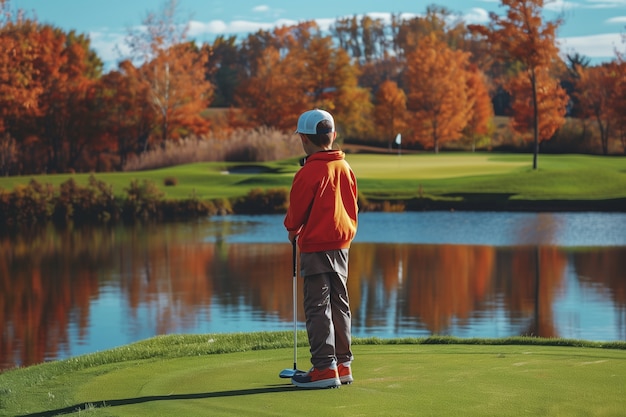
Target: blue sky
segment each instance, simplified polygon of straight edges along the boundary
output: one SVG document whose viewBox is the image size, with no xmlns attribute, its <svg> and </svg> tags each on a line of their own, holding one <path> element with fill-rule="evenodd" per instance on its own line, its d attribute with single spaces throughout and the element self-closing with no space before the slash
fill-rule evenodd
<svg viewBox="0 0 626 417">
<path fill-rule="evenodd" d="M 322 0 L 310 1 L 286 0 L 179 0 L 179 18 L 191 22 L 190 37 L 200 42 L 210 42 L 219 34 L 235 34 L 243 36 L 252 31 L 297 23 L 304 20 L 316 20 L 321 27 L 327 27 L 338 17 L 368 14 L 374 17 L 389 18 L 390 13 L 403 13 L 409 17 L 423 14 L 429 4 L 444 6 L 470 23 L 487 23 L 489 12 L 504 13 L 499 0 L 435 0 L 431 1 L 401 0 Z M 131 27 L 139 26 L 149 12 L 160 12 L 167 0 L 9 0 L 11 7 L 23 9 L 32 16 L 33 11 L 39 21 L 52 24 L 67 30 L 73 30 L 90 35 L 92 46 L 109 67 L 117 62 L 124 50 L 124 39 Z M 577 52 L 592 59 L 594 64 L 615 58 L 614 50 L 626 51 L 626 45 L 622 41 L 622 34 L 626 34 L 626 0 L 556 0 L 546 2 L 544 13 L 546 19 L 551 20 L 560 15 L 566 20 L 559 30 L 558 36 L 561 49 L 564 53 Z"/>
</svg>

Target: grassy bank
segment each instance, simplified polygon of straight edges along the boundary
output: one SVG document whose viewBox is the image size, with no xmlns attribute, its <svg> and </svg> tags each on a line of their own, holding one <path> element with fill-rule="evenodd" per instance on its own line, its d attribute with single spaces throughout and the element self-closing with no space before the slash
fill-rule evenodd
<svg viewBox="0 0 626 417">
<path fill-rule="evenodd" d="M 626 211 L 626 157 L 610 157 L 579 155 L 540 155 L 538 171 L 531 168 L 532 156 L 527 154 L 461 153 L 439 154 L 349 154 L 347 158 L 357 175 L 363 202 L 367 202 L 366 210 L 385 210 L 460 209 L 495 210 L 601 210 Z M 244 164 L 238 163 L 198 163 L 148 171 L 96 174 L 95 179 L 111 186 L 112 194 L 122 199 L 128 192 L 129 184 L 147 181 L 161 192 L 164 200 L 227 201 L 229 205 L 237 199 L 245 198 L 253 190 L 288 190 L 293 176 L 299 167 L 297 158 L 267 163 Z M 10 192 L 33 179 L 40 183 L 59 187 L 71 178 L 78 184 L 88 184 L 90 174 L 60 174 L 31 177 L 0 177 L 0 189 Z"/>
<path fill-rule="evenodd" d="M 0 374 L 0 416 L 41 416 L 64 415 L 125 416 L 186 415 L 190 416 L 289 415 L 315 416 L 337 414 L 348 416 L 373 415 L 425 415 L 506 416 L 527 415 L 560 416 L 568 415 L 611 416 L 623 415 L 626 404 L 626 342 L 598 343 L 572 340 L 520 338 L 494 339 L 461 339 L 442 337 L 397 340 L 355 339 L 354 384 L 337 390 L 299 390 L 277 376 L 280 370 L 292 366 L 291 332 L 220 335 L 174 335 L 157 337 L 112 350 L 10 371 Z M 308 368 L 308 352 L 300 342 L 298 362 L 302 370 Z M 306 336 L 301 331 L 299 340 L 304 341 Z"/>
</svg>

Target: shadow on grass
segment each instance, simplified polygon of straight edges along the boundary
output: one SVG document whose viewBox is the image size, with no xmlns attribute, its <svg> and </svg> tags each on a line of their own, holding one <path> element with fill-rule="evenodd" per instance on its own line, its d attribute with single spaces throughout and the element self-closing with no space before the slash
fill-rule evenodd
<svg viewBox="0 0 626 417">
<path fill-rule="evenodd" d="M 81 410 L 86 410 L 98 408 L 104 408 L 145 403 L 155 401 L 188 400 L 229 397 L 253 395 L 258 394 L 268 394 L 292 391 L 297 391 L 296 387 L 290 384 L 277 385 L 259 388 L 203 393 L 147 396 L 134 398 L 85 402 L 58 409 L 16 416 L 17 417 L 50 417 L 74 413 Z"/>
</svg>

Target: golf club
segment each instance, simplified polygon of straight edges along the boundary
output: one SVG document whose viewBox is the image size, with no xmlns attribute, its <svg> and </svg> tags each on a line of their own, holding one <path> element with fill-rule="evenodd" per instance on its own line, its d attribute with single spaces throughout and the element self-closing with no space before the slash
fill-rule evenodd
<svg viewBox="0 0 626 417">
<path fill-rule="evenodd" d="M 292 292 L 293 300 L 293 338 L 294 342 L 293 349 L 293 369 L 285 368 L 279 374 L 279 378 L 290 378 L 299 373 L 303 373 L 305 372 L 297 369 L 297 251 L 296 238 L 292 243 L 292 254 L 293 276 Z"/>
</svg>

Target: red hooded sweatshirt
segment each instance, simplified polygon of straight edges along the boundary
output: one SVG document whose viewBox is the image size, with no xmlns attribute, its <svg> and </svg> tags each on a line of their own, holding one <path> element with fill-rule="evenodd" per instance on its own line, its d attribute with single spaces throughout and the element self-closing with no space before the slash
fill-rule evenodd
<svg viewBox="0 0 626 417">
<path fill-rule="evenodd" d="M 290 194 L 290 205 L 284 221 L 285 226 L 288 231 L 297 231 L 302 227 L 298 240 L 299 249 L 304 253 L 348 248 L 356 233 L 358 208 L 357 201 L 357 185 L 355 176 L 345 158 L 345 154 L 338 150 L 315 152 L 308 156 L 305 165 L 295 174 Z"/>
</svg>

